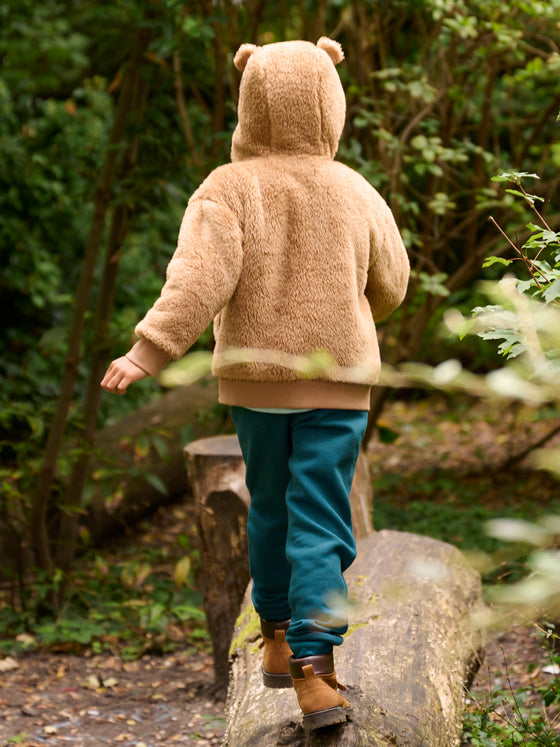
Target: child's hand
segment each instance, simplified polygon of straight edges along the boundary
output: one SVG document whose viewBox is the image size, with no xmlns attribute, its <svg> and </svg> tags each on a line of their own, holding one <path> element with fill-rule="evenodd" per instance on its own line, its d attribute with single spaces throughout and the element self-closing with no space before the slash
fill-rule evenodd
<svg viewBox="0 0 560 747">
<path fill-rule="evenodd" d="M 111 393 L 121 394 L 125 394 L 127 389 L 130 384 L 148 377 L 148 374 L 131 361 L 126 356 L 122 356 L 111 363 L 105 375 L 100 384 L 102 388 Z"/>
</svg>

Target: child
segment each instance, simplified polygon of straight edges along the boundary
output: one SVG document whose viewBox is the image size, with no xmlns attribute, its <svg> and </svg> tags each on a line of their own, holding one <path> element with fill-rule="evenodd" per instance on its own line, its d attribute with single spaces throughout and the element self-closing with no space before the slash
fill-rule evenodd
<svg viewBox="0 0 560 747">
<path fill-rule="evenodd" d="M 347 629 L 343 572 L 355 558 L 349 498 L 356 461 L 366 425 L 371 385 L 377 380 L 380 364 L 375 325 L 401 304 L 406 291 L 410 264 L 391 212 L 379 194 L 356 172 L 333 160 L 345 121 L 345 96 L 335 67 L 344 56 L 340 44 L 323 37 L 316 45 L 301 41 L 277 43 L 259 47 L 244 43 L 233 60 L 242 72 L 237 124 L 232 143 L 232 163 L 216 168 L 190 198 L 162 294 L 135 330 L 139 339 L 127 355 L 112 362 L 101 384 L 107 391 L 123 394 L 130 383 L 158 373 L 170 358 L 180 358 L 214 318 L 215 349 L 212 368 L 219 381 L 220 402 L 230 405 L 247 468 L 247 485 L 252 498 L 247 525 L 254 605 L 260 617 L 264 642 L 263 680 L 267 687 L 295 687 L 307 730 L 345 721 L 349 702 L 338 692 L 332 652 Z M 301 375 L 301 361 L 317 352 L 332 363 Z"/>
</svg>

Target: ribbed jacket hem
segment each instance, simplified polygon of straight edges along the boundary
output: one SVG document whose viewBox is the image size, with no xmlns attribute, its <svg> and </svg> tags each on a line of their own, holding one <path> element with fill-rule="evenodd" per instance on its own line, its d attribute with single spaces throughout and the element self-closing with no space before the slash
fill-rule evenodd
<svg viewBox="0 0 560 747">
<path fill-rule="evenodd" d="M 331 409 L 370 410 L 370 385 L 338 383 L 318 381 L 275 382 L 254 382 L 223 379 L 219 378 L 219 401 L 223 404 L 244 407 L 302 409 Z"/>
</svg>

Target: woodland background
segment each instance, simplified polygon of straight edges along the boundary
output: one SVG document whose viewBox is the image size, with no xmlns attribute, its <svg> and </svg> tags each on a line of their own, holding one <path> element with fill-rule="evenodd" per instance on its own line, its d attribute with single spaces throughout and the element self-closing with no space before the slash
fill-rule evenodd
<svg viewBox="0 0 560 747">
<path fill-rule="evenodd" d="M 171 430 L 146 418 L 165 410 L 166 390 L 155 380 L 142 381 L 123 398 L 102 394 L 98 385 L 109 359 L 128 350 L 134 325 L 157 297 L 189 196 L 211 170 L 228 159 L 240 78 L 231 61 L 238 45 L 330 36 L 341 42 L 347 58 L 338 69 L 346 91 L 348 114 L 338 158 L 363 174 L 381 192 L 394 211 L 410 255 L 413 271 L 405 304 L 379 329 L 384 359 L 395 367 L 412 360 L 435 366 L 453 357 L 471 372 L 486 374 L 504 366 L 496 347 L 475 336 L 440 335 L 441 321 L 450 308 L 466 314 L 487 300 L 478 283 L 504 275 L 499 260 L 482 267 L 486 256 L 508 257 L 535 233 L 533 203 L 492 178 L 506 171 L 539 175 L 532 188 L 549 230 L 537 249 L 557 247 L 560 224 L 558 112 L 560 108 L 560 0 L 162 0 L 3 0 L 0 13 L 0 651 L 11 654 L 44 649 L 126 659 L 208 645 L 197 578 L 198 558 L 189 504 L 172 504 L 163 517 L 146 520 L 139 532 L 102 547 L 88 520 L 93 511 L 114 518 L 134 484 L 134 500 L 148 491 L 170 500 L 167 476 L 175 451 L 194 437 L 230 429 L 226 409 L 218 407 L 209 381 L 190 392 L 189 417 Z M 376 482 L 376 524 L 428 533 L 470 549 L 494 551 L 498 545 L 479 531 L 484 519 L 503 511 L 534 517 L 542 506 L 555 509 L 556 482 L 512 470 L 526 451 L 525 433 L 534 442 L 551 434 L 546 418 L 558 418 L 558 396 L 551 406 L 494 406 L 482 412 L 468 399 L 415 400 L 415 386 L 402 381 L 396 395 L 390 382 L 374 391 L 368 439 L 384 441 L 388 451 L 372 453 L 371 470 Z M 492 744 L 486 726 L 494 703 L 470 717 L 469 744 Z M 518 577 L 522 563 L 502 555 L 493 577 Z M 557 253 L 546 300 L 558 306 L 560 258 Z M 558 686 L 544 683 L 539 698 L 553 708 L 559 701 Z M 213 347 L 209 328 L 195 346 L 203 354 Z M 468 479 L 455 473 L 459 462 L 475 472 Z M 107 433 L 116 439 L 116 447 L 106 452 Z"/>
<path fill-rule="evenodd" d="M 122 498 L 123 467 L 115 461 L 100 465 L 96 434 L 160 397 L 164 391 L 158 381 L 141 382 L 124 399 L 102 394 L 98 385 L 109 359 L 128 350 L 134 324 L 157 297 L 188 198 L 212 168 L 228 160 L 240 79 L 231 59 L 239 45 L 327 35 L 340 41 L 347 56 L 339 70 L 347 95 L 348 114 L 338 158 L 363 174 L 383 195 L 393 209 L 410 254 L 413 271 L 406 303 L 380 330 L 384 359 L 394 365 L 411 360 L 437 364 L 453 356 L 472 372 L 487 372 L 502 364 L 495 349 L 474 336 L 461 341 L 437 334 L 445 310 L 456 307 L 468 313 L 482 301 L 476 281 L 500 277 L 499 264 L 482 269 L 484 258 L 512 252 L 490 217 L 521 244 L 529 235 L 530 206 L 491 178 L 502 172 L 538 173 L 537 191 L 551 231 L 560 230 L 560 147 L 557 118 L 560 107 L 560 1 L 524 0 L 236 0 L 70 0 L 5 0 L 0 7 L 0 375 L 0 530 L 3 584 L 12 597 L 3 612 L 2 631 L 18 632 L 60 615 L 77 552 L 96 550 L 82 520 L 94 496 L 101 495 L 108 511 Z M 160 477 L 144 463 L 147 452 L 168 456 L 167 434 L 149 427 L 123 444 L 134 456 L 134 480 L 166 493 Z M 373 395 L 370 435 L 385 433 L 377 424 L 390 390 L 380 386 Z M 196 416 L 223 429 L 228 414 L 212 407 Z M 135 565 L 123 583 L 137 584 L 146 567 Z M 211 329 L 195 346 L 204 352 L 212 348 Z M 188 561 L 178 575 L 189 576 L 193 554 L 182 539 Z M 187 422 L 181 440 L 193 437 Z M 35 566 L 32 588 L 26 574 Z"/>
</svg>

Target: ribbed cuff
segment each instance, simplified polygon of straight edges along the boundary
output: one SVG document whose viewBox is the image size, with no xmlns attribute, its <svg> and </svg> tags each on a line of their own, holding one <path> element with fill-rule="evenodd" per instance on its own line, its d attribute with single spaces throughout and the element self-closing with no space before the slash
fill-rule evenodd
<svg viewBox="0 0 560 747">
<path fill-rule="evenodd" d="M 126 358 L 152 377 L 156 377 L 163 368 L 170 360 L 172 357 L 145 338 L 140 338 L 126 355 Z"/>
</svg>

